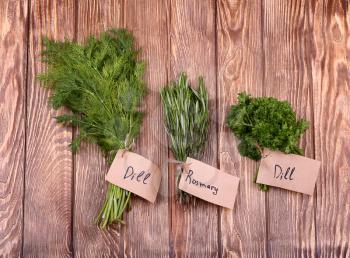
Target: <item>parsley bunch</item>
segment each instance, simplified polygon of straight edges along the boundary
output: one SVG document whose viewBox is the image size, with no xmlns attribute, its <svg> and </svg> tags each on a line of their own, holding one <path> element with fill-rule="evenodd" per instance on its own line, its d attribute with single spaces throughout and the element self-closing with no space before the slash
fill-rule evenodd
<svg viewBox="0 0 350 258">
<path fill-rule="evenodd" d="M 172 82 L 161 91 L 161 98 L 164 109 L 165 117 L 165 124 L 167 132 L 170 138 L 172 151 L 176 159 L 184 163 L 187 157 L 192 157 L 197 159 L 201 158 L 207 137 L 209 121 L 208 96 L 202 76 L 198 80 L 198 90 L 193 89 L 189 83 L 186 74 L 182 73 L 177 81 Z M 177 194 L 180 202 L 189 201 L 190 195 L 182 191 L 178 189 Z M 182 170 L 177 168 L 177 186 L 181 177 Z"/>
<path fill-rule="evenodd" d="M 47 71 L 37 76 L 43 83 L 51 89 L 50 102 L 54 109 L 64 106 L 71 110 L 71 114 L 65 114 L 57 117 L 58 122 L 68 124 L 79 127 L 79 133 L 71 143 L 72 151 L 77 151 L 82 141 L 94 142 L 98 144 L 107 157 L 110 164 L 119 149 L 129 149 L 134 140 L 138 136 L 142 122 L 143 114 L 138 111 L 141 100 L 145 92 L 145 84 L 142 78 L 144 73 L 144 63 L 137 60 L 137 52 L 133 46 L 134 38 L 126 29 L 104 31 L 98 38 L 90 36 L 85 44 L 80 44 L 67 40 L 63 42 L 51 40 L 47 38 L 44 39 L 44 49 L 42 53 L 43 60 L 47 65 Z M 114 185 L 109 184 L 105 202 L 96 220 L 101 227 L 105 227 L 115 221 L 122 222 L 125 209 L 129 206 L 131 193 Z"/>
<path fill-rule="evenodd" d="M 238 98 L 238 104 L 232 106 L 227 118 L 227 123 L 229 127 L 240 140 L 238 147 L 239 153 L 243 156 L 245 156 L 257 161 L 261 159 L 263 148 L 267 148 L 280 151 L 285 153 L 304 154 L 298 145 L 300 137 L 308 127 L 308 122 L 303 119 L 298 120 L 295 113 L 292 109 L 291 105 L 286 101 L 280 101 L 271 97 L 267 97 L 253 98 L 249 95 L 245 93 L 239 93 Z M 260 185 L 261 190 L 267 190 L 266 185 Z"/>
</svg>

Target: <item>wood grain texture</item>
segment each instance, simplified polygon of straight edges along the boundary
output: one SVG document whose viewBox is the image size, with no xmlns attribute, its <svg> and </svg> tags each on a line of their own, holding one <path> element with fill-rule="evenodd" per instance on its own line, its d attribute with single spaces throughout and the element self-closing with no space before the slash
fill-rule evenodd
<svg viewBox="0 0 350 258">
<path fill-rule="evenodd" d="M 217 16 L 218 80 L 219 148 L 220 169 L 226 172 L 239 177 L 240 181 L 239 189 L 235 205 L 233 210 L 222 209 L 220 218 L 221 226 L 221 236 L 220 243 L 223 257 L 266 257 L 266 251 L 265 205 L 265 194 L 260 191 L 253 182 L 258 164 L 254 161 L 240 156 L 237 149 L 238 141 L 226 124 L 226 116 L 232 104 L 237 103 L 237 93 L 244 91 L 254 96 L 261 96 L 263 92 L 263 75 L 264 71 L 263 60 L 261 17 L 262 13 L 261 6 L 258 1 L 239 1 L 239 2 L 220 0 L 217 4 Z"/>
<path fill-rule="evenodd" d="M 204 79 L 209 95 L 210 129 L 205 154 L 202 160 L 208 164 L 217 167 L 217 137 L 216 86 L 215 23 L 215 1 L 207 0 L 196 1 L 178 0 L 171 0 L 171 9 L 170 44 L 171 48 L 170 57 L 170 80 L 177 79 L 179 74 L 183 71 L 187 73 L 193 85 L 197 85 L 197 77 L 203 75 Z M 219 255 L 218 240 L 218 207 L 198 199 L 195 206 L 193 204 L 185 205 L 181 205 L 176 201 L 175 186 L 175 166 L 170 163 L 169 170 L 169 189 L 171 196 L 171 256 L 206 257 L 216 257 Z"/>
<path fill-rule="evenodd" d="M 100 229 L 93 223 L 104 201 L 107 188 L 107 184 L 104 178 L 108 170 L 107 164 L 99 148 L 96 144 L 91 144 L 83 143 L 79 151 L 75 156 L 75 181 L 74 224 L 74 251 L 76 257 L 121 257 L 123 254 L 123 231 L 120 226 L 115 225 L 106 230 Z M 94 0 L 78 1 L 77 24 L 77 33 L 76 37 L 79 42 L 83 42 L 91 34 L 97 35 L 101 32 L 113 27 L 118 28 L 123 26 L 123 0 L 110 0 L 104 1 Z"/>
<path fill-rule="evenodd" d="M 220 257 L 350 257 L 350 31 L 350 13 L 348 0 L 268 0 L 260 1 L 238 0 L 6 0 L 0 0 L 0 257 Z M 50 91 L 41 87 L 34 77 L 45 69 L 40 60 L 42 34 L 57 39 L 75 39 L 81 42 L 90 34 L 96 34 L 112 27 L 126 27 L 133 31 L 137 46 L 142 48 L 141 56 L 147 63 L 145 80 L 149 89 L 143 108 L 146 114 L 141 134 L 137 141 L 136 151 L 159 165 L 163 176 L 157 202 L 153 205 L 135 196 L 132 201 L 133 208 L 126 216 L 127 226 L 114 226 L 106 230 L 99 230 L 93 221 L 103 202 L 107 185 L 103 179 L 108 167 L 103 156 L 96 145 L 84 143 L 77 155 L 73 156 L 68 145 L 75 134 L 74 130 L 57 124 L 53 117 L 66 111 L 53 111 L 47 102 Z M 236 102 L 237 93 L 245 91 L 254 96 L 273 96 L 290 102 L 298 115 L 310 121 L 310 127 L 301 141 L 306 156 L 323 162 L 313 197 L 271 187 L 267 194 L 260 191 L 252 181 L 258 164 L 240 156 L 237 150 L 237 140 L 224 122 L 230 106 Z M 163 115 L 159 91 L 169 81 L 177 78 L 181 71 L 186 71 L 194 85 L 198 76 L 203 74 L 210 97 L 211 125 L 204 161 L 240 178 L 240 185 L 234 209 L 229 210 L 198 200 L 196 205 L 179 205 L 175 196 L 175 167 L 166 160 L 171 157 L 163 124 Z"/>
<path fill-rule="evenodd" d="M 28 1 L 13 1 L 8 0 L 0 2 L 0 107 L 0 215 L 0 257 L 20 257 L 22 245 L 23 197 L 24 168 L 25 158 L 25 93 L 27 42 L 27 19 Z"/>
<path fill-rule="evenodd" d="M 124 8 L 126 27 L 132 31 L 136 39 L 137 47 L 141 48 L 141 53 L 140 57 L 146 62 L 146 69 L 145 80 L 148 91 L 146 96 L 143 101 L 143 108 L 145 116 L 141 130 L 141 134 L 137 141 L 137 145 L 136 152 L 151 160 L 161 168 L 162 178 L 161 184 L 156 202 L 152 204 L 136 196 L 133 196 L 132 205 L 132 210 L 128 213 L 127 220 L 127 227 L 125 227 L 125 237 L 124 252 L 127 257 L 167 257 L 169 254 L 169 228 L 168 193 L 168 169 L 167 165 L 168 149 L 165 130 L 163 122 L 163 112 L 160 97 L 160 91 L 167 82 L 168 50 L 167 38 L 168 22 L 168 1 L 160 0 L 150 0 L 146 1 L 132 0 L 127 0 Z"/>
<path fill-rule="evenodd" d="M 350 257 L 350 147 L 350 57 L 350 11 L 348 1 L 334 1 L 320 1 L 315 4 L 315 20 L 313 36 L 316 42 L 315 53 L 315 63 L 313 71 L 316 79 L 313 84 L 315 128 L 315 158 L 321 161 L 321 171 L 317 185 L 316 226 L 317 252 L 317 257 Z"/>
<path fill-rule="evenodd" d="M 312 109 L 313 104 L 312 93 L 312 85 L 314 78 L 311 70 L 315 63 L 314 42 L 310 34 L 314 22 L 313 17 L 313 7 L 310 1 L 293 1 L 288 4 L 282 0 L 264 1 L 263 6 L 264 13 L 263 26 L 263 41 L 265 56 L 264 95 L 275 97 L 281 100 L 288 100 L 299 118 L 304 118 L 310 122 L 310 129 L 306 131 L 302 139 L 301 145 L 305 152 L 305 157 L 314 158 L 314 143 L 313 126 L 314 128 Z M 268 252 L 270 257 L 315 257 L 315 243 L 314 197 L 277 188 L 271 187 L 267 194 L 268 198 L 267 208 Z"/>
<path fill-rule="evenodd" d="M 40 53 L 42 49 L 42 44 L 41 40 L 43 35 L 58 39 L 72 38 L 74 31 L 74 0 L 32 0 L 30 8 L 30 27 L 28 68 L 27 113 L 26 135 L 27 139 L 26 158 L 24 213 L 24 233 L 23 254 L 27 257 L 69 257 L 72 253 L 71 223 L 72 217 L 72 155 L 69 146 L 72 136 L 72 130 L 56 123 L 54 117 L 63 112 L 53 110 L 48 104 L 49 91 L 41 87 L 36 78 L 37 74 L 44 70 L 44 66 L 40 60 Z"/>
</svg>

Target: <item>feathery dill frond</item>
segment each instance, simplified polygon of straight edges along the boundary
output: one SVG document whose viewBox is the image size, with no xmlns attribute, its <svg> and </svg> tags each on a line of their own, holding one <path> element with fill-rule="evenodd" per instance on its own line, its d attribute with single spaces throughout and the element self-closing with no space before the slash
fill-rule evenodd
<svg viewBox="0 0 350 258">
<path fill-rule="evenodd" d="M 44 38 L 44 49 L 42 53 L 42 61 L 47 64 L 47 70 L 38 76 L 38 79 L 51 89 L 50 102 L 53 108 L 57 109 L 64 106 L 71 110 L 72 114 L 64 114 L 56 118 L 58 122 L 68 124 L 79 127 L 79 133 L 71 143 L 72 151 L 77 151 L 82 141 L 96 142 L 111 161 L 120 148 L 129 148 L 134 139 L 139 135 L 143 114 L 139 110 L 141 100 L 145 93 L 145 84 L 143 80 L 144 70 L 144 63 L 137 60 L 138 51 L 134 50 L 134 39 L 131 33 L 124 29 L 109 30 L 100 34 L 98 38 L 90 36 L 84 45 L 69 40 L 57 41 Z M 125 195 L 130 197 L 130 193 L 115 186 L 110 186 L 105 204 L 100 215 L 97 219 L 102 228 L 116 220 L 121 221 L 124 210 L 126 206 L 125 201 L 130 198 L 120 198 Z"/>
</svg>

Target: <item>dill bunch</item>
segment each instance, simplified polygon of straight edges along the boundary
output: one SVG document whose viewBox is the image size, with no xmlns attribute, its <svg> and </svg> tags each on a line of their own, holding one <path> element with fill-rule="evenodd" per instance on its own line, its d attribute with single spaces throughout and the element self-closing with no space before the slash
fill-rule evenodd
<svg viewBox="0 0 350 258">
<path fill-rule="evenodd" d="M 238 104 L 232 106 L 227 118 L 227 123 L 229 127 L 240 141 L 238 148 L 240 154 L 257 161 L 261 160 L 263 148 L 267 148 L 280 151 L 289 154 L 289 153 L 303 155 L 303 150 L 298 147 L 299 139 L 308 127 L 308 122 L 303 119 L 298 120 L 290 104 L 286 101 L 280 101 L 271 97 L 265 97 L 253 98 L 248 94 L 243 92 L 238 94 Z M 269 188 L 265 185 L 259 184 L 260 188 L 265 191 Z"/>
<path fill-rule="evenodd" d="M 42 52 L 42 61 L 47 64 L 47 70 L 38 76 L 38 80 L 51 89 L 51 95 L 49 101 L 55 110 L 64 106 L 71 110 L 71 113 L 56 117 L 58 122 L 79 127 L 79 134 L 72 140 L 71 147 L 73 152 L 77 151 L 82 141 L 94 142 L 100 146 L 110 164 L 119 149 L 129 149 L 140 131 L 143 115 L 139 110 L 141 100 L 145 93 L 145 84 L 142 78 L 144 73 L 144 63 L 137 60 L 138 51 L 134 50 L 134 39 L 131 33 L 124 29 L 112 30 L 101 33 L 99 37 L 90 36 L 84 45 L 68 40 L 62 42 L 43 38 L 44 48 Z M 116 221 L 122 223 L 124 211 L 130 204 L 130 197 L 131 193 L 114 185 L 109 184 L 104 204 L 96 219 L 97 223 L 103 228 Z"/>
<path fill-rule="evenodd" d="M 162 89 L 161 94 L 161 98 L 164 109 L 165 119 L 165 127 L 170 139 L 172 151 L 177 161 L 185 162 L 187 157 L 192 157 L 198 159 L 202 156 L 207 137 L 209 122 L 208 95 L 207 91 L 205 87 L 203 78 L 199 76 L 198 83 L 198 90 L 193 89 L 189 83 L 186 74 L 182 73 L 177 81 L 173 81 L 167 86 Z M 190 195 L 178 189 L 177 187 L 177 195 L 180 201 L 180 202 L 189 201 Z M 179 166 L 177 169 L 176 182 L 177 186 L 181 177 L 182 170 Z"/>
</svg>

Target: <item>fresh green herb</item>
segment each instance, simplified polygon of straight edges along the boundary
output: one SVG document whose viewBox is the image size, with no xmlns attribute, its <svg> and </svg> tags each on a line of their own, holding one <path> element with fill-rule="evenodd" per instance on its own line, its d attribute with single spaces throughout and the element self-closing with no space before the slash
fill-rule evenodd
<svg viewBox="0 0 350 258">
<path fill-rule="evenodd" d="M 145 85 L 142 78 L 144 73 L 144 63 L 136 60 L 138 52 L 133 47 L 134 38 L 126 29 L 104 31 L 98 38 L 90 36 L 85 44 L 80 44 L 67 40 L 63 42 L 44 39 L 43 62 L 47 63 L 48 67 L 47 71 L 37 77 L 46 85 L 52 89 L 51 93 L 50 102 L 55 109 L 64 106 L 70 109 L 72 113 L 56 117 L 58 122 L 68 124 L 79 127 L 79 133 L 71 143 L 72 150 L 76 152 L 83 140 L 97 143 L 106 155 L 110 164 L 119 148 L 129 149 L 139 133 L 143 115 L 138 109 L 142 98 L 145 92 Z M 131 193 L 114 185 L 109 184 L 106 199 L 96 221 L 102 228 L 116 221 L 122 222 L 125 209 L 129 206 Z"/>
<path fill-rule="evenodd" d="M 308 127 L 308 122 L 302 119 L 297 121 L 296 115 L 291 106 L 287 101 L 280 101 L 274 98 L 268 97 L 253 98 L 249 95 L 245 93 L 239 93 L 238 98 L 238 104 L 232 106 L 227 118 L 227 123 L 234 133 L 240 140 L 238 147 L 240 154 L 257 161 L 261 159 L 263 148 L 267 148 L 281 151 L 285 153 L 303 154 L 303 151 L 298 146 L 299 139 Z M 267 185 L 260 185 L 261 190 L 267 190 Z"/>
<path fill-rule="evenodd" d="M 182 73 L 177 81 L 172 82 L 161 91 L 161 97 L 164 109 L 166 130 L 170 138 L 173 154 L 178 161 L 184 162 L 187 157 L 192 157 L 197 159 L 201 158 L 207 137 L 209 121 L 208 99 L 208 95 L 202 76 L 198 80 L 198 90 L 193 89 L 189 83 L 186 75 Z M 180 201 L 180 202 L 189 201 L 190 195 L 182 191 L 177 188 L 177 195 Z M 177 186 L 183 169 L 179 168 L 177 170 Z"/>
</svg>

